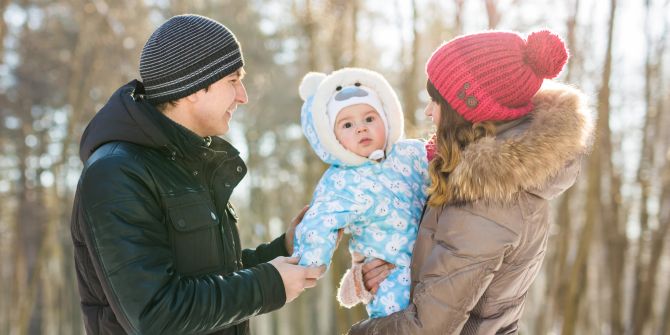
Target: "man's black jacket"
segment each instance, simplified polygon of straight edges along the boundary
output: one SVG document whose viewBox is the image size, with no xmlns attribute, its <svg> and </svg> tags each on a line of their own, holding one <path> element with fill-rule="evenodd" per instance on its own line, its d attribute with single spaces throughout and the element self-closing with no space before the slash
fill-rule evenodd
<svg viewBox="0 0 670 335">
<path fill-rule="evenodd" d="M 119 89 L 96 115 L 86 129 L 81 140 L 80 153 L 84 166 L 76 193 L 71 225 L 75 262 L 85 326 L 88 334 L 249 334 L 248 318 L 278 309 L 285 303 L 285 290 L 279 273 L 272 265 L 264 263 L 278 256 L 287 256 L 283 236 L 254 250 L 242 250 L 236 224 L 237 217 L 229 202 L 230 194 L 246 172 L 246 167 L 233 146 L 220 138 L 204 139 L 174 122 L 141 99 L 142 84 L 135 80 Z"/>
</svg>

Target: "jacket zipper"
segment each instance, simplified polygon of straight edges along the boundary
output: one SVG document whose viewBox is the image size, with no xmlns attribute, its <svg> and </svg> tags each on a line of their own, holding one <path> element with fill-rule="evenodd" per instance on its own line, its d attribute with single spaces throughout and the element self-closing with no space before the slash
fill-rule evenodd
<svg viewBox="0 0 670 335">
<path fill-rule="evenodd" d="M 218 202 L 215 202 L 215 206 L 220 219 L 220 228 L 222 241 L 225 241 L 225 236 L 228 235 L 230 236 L 230 241 L 232 244 L 232 251 L 235 258 L 233 266 L 234 271 L 240 270 L 238 264 L 240 258 L 238 251 L 237 245 L 230 222 L 229 215 L 226 202 L 226 207 L 222 210 L 219 206 Z M 216 199 L 213 191 L 214 187 L 214 180 L 217 172 L 225 162 L 233 160 L 236 156 L 223 160 L 212 170 L 212 174 L 209 181 L 208 186 L 210 192 L 210 196 L 213 200 Z M 225 233 L 226 228 L 229 232 L 229 235 Z M 227 257 L 224 257 L 224 262 L 227 262 Z M 225 223 L 226 227 L 223 227 Z M 225 252 L 225 245 L 224 250 Z"/>
</svg>

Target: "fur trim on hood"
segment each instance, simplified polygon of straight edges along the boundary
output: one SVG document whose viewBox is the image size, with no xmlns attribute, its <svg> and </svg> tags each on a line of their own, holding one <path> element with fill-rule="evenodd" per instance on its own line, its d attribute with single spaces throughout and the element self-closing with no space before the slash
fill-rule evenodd
<svg viewBox="0 0 670 335">
<path fill-rule="evenodd" d="M 575 88 L 563 84 L 547 81 L 533 98 L 534 110 L 529 115 L 527 120 L 493 137 L 487 137 L 468 145 L 463 152 L 459 163 L 449 176 L 446 193 L 452 196 L 452 203 L 470 202 L 480 200 L 496 203 L 508 204 L 515 200 L 521 191 L 528 191 L 546 188 L 557 175 L 571 162 L 588 152 L 592 144 L 595 119 L 584 95 Z"/>
</svg>

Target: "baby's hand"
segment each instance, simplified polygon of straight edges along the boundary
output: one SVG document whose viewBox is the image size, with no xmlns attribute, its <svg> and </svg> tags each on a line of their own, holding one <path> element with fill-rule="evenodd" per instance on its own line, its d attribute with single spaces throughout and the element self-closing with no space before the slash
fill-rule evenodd
<svg viewBox="0 0 670 335">
<path fill-rule="evenodd" d="M 390 272 L 395 266 L 392 264 L 383 260 L 376 258 L 362 265 L 362 269 L 363 279 L 366 290 L 367 290 L 373 294 L 375 294 L 379 287 L 379 284 L 385 280 L 388 276 Z"/>
</svg>

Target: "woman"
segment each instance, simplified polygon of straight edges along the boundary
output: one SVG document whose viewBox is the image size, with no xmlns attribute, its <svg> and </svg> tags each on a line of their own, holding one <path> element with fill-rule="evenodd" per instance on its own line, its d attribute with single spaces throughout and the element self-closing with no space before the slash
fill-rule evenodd
<svg viewBox="0 0 670 335">
<path fill-rule="evenodd" d="M 437 126 L 437 132 L 429 144 L 431 185 L 430 198 L 422 219 L 412 258 L 412 302 L 408 308 L 383 318 L 365 320 L 353 326 L 349 334 L 516 334 L 527 291 L 540 269 L 545 252 L 549 228 L 549 202 L 573 184 L 579 171 L 581 159 L 589 149 L 594 124 L 583 95 L 574 88 L 542 80 L 557 77 L 567 60 L 567 50 L 559 37 L 547 31 L 532 32 L 526 39 L 513 32 L 490 31 L 460 37 L 440 46 L 427 62 L 427 90 L 432 100 L 425 110 Z M 379 266 L 365 274 L 368 289 L 379 281 Z"/>
</svg>

